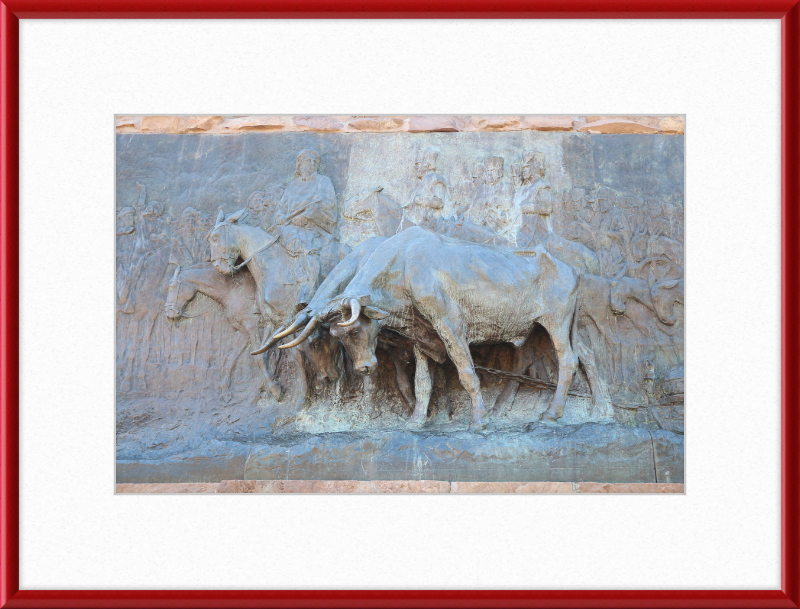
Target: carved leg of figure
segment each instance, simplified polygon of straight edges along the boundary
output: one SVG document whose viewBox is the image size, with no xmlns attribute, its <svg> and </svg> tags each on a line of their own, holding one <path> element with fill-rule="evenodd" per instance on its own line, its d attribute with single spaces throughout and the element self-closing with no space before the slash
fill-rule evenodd
<svg viewBox="0 0 800 609">
<path fill-rule="evenodd" d="M 250 341 L 245 340 L 240 348 L 231 352 L 226 362 L 223 374 L 224 374 L 220 384 L 221 396 L 226 403 L 231 401 L 232 397 L 232 391 L 233 373 L 238 360 L 244 352 Z"/>
<path fill-rule="evenodd" d="M 396 373 L 396 380 L 401 394 L 408 407 L 409 415 L 413 413 L 415 401 L 414 393 L 406 367 L 407 361 L 403 354 L 394 349 L 388 349 L 389 353 L 395 367 Z"/>
<path fill-rule="evenodd" d="M 452 420 L 454 413 L 454 408 L 447 391 L 446 380 L 443 365 L 434 364 L 433 376 L 437 409 L 441 411 L 447 412 L 448 418 Z"/>
<path fill-rule="evenodd" d="M 415 382 L 415 388 L 416 402 L 413 414 L 405 426 L 411 428 L 419 428 L 423 426 L 426 420 L 428 408 L 432 387 L 431 378 L 429 369 L 428 358 L 415 345 L 414 349 L 414 353 L 416 361 Z"/>
<path fill-rule="evenodd" d="M 143 319 L 145 329 L 141 344 L 140 357 L 140 364 L 137 375 L 137 386 L 143 390 L 147 390 L 146 378 L 147 366 L 146 366 L 150 352 L 151 340 L 155 324 L 159 311 L 156 310 L 150 314 L 150 317 Z"/>
<path fill-rule="evenodd" d="M 469 347 L 462 333 L 454 331 L 447 323 L 441 321 L 436 329 L 444 344 L 450 358 L 456 366 L 461 383 L 470 395 L 473 406 L 469 431 L 483 431 L 487 425 L 485 404 L 481 394 L 480 381 L 475 371 Z M 453 318 L 458 318 L 454 314 Z"/>
<path fill-rule="evenodd" d="M 556 331 L 546 328 L 550 334 L 558 359 L 558 378 L 556 391 L 547 410 L 541 416 L 540 420 L 554 422 L 562 416 L 566 405 L 567 394 L 577 367 L 578 359 L 574 352 L 570 343 L 570 331 L 569 324 L 563 324 L 565 326 Z"/>
<path fill-rule="evenodd" d="M 280 385 L 275 379 L 273 369 L 270 362 L 271 352 L 256 356 L 256 362 L 264 377 L 267 390 L 268 390 L 275 400 L 280 401 L 282 394 L 282 389 Z M 249 343 L 251 346 L 255 345 L 253 349 L 257 348 L 261 343 L 258 331 L 257 333 L 252 327 L 249 333 Z"/>
</svg>

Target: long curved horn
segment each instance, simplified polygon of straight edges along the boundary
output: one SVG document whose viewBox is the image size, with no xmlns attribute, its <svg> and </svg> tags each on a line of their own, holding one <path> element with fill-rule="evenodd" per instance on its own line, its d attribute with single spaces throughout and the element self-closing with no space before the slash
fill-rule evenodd
<svg viewBox="0 0 800 609">
<path fill-rule="evenodd" d="M 282 350 L 288 348 L 297 346 L 307 339 L 310 335 L 315 329 L 320 322 L 320 319 L 316 318 L 311 320 L 301 334 L 293 341 L 277 347 Z"/>
<path fill-rule="evenodd" d="M 356 323 L 361 312 L 361 303 L 356 298 L 351 298 L 349 302 L 351 309 L 351 315 L 350 319 L 345 322 L 340 322 L 336 325 L 344 327 L 351 326 Z"/>
<path fill-rule="evenodd" d="M 273 338 L 280 339 L 292 334 L 307 324 L 311 316 L 307 315 L 300 315 L 289 327 L 284 329 L 279 329 L 274 335 L 273 333 Z"/>
<path fill-rule="evenodd" d="M 283 337 L 294 332 L 308 321 L 308 317 L 306 316 L 297 319 L 288 329 L 279 328 L 272 336 L 265 340 L 261 347 L 251 353 L 251 355 L 259 355 L 270 349 Z"/>
</svg>

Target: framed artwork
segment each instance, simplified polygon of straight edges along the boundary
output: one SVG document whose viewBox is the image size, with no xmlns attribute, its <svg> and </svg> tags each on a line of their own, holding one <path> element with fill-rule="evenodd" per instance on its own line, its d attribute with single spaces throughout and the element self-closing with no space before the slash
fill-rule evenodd
<svg viewBox="0 0 800 609">
<path fill-rule="evenodd" d="M 739 606 L 797 607 L 796 343 L 798 192 L 798 5 L 673 7 L 571 6 L 556 14 L 548 7 L 505 7 L 499 12 L 442 6 L 306 7 L 302 10 L 240 6 L 219 14 L 214 7 L 73 5 L 61 6 L 2 5 L 2 282 L 2 606 Z M 697 180 L 688 143 L 708 116 L 689 112 L 598 113 L 353 112 L 193 113 L 122 113 L 122 107 L 113 118 L 113 192 L 89 193 L 86 205 L 55 212 L 56 199 L 33 200 L 31 147 L 40 122 L 27 119 L 45 81 L 23 70 L 53 52 L 22 28 L 26 19 L 53 18 L 42 32 L 57 44 L 59 19 L 100 18 L 413 19 L 577 19 L 781 19 L 780 220 L 766 208 L 748 218 L 721 218 L 718 201 L 694 202 Z M 781 589 L 699 589 L 622 585 L 518 585 L 441 579 L 445 584 L 375 585 L 378 579 L 326 576 L 324 589 L 302 589 L 302 584 L 256 586 L 233 578 L 229 589 L 205 590 L 178 574 L 149 587 L 141 569 L 127 590 L 109 583 L 88 591 L 70 568 L 40 588 L 20 584 L 20 564 L 41 552 L 46 539 L 21 520 L 21 499 L 44 471 L 33 436 L 70 438 L 72 448 L 49 469 L 58 480 L 78 455 L 78 425 L 115 405 L 114 432 L 86 431 L 87 444 L 114 443 L 115 493 L 116 508 L 91 505 L 101 481 L 77 482 L 82 509 L 58 496 L 79 530 L 90 530 L 84 514 L 121 509 L 130 530 L 203 521 L 218 506 L 192 507 L 184 494 L 224 495 L 232 501 L 280 501 L 275 495 L 294 495 L 302 503 L 270 504 L 270 524 L 256 523 L 255 538 L 275 527 L 276 550 L 287 542 L 275 519 L 310 514 L 323 495 L 405 494 L 439 495 L 432 501 L 513 501 L 509 493 L 549 502 L 548 494 L 658 494 L 647 501 L 694 501 L 715 492 L 712 485 L 685 486 L 686 472 L 712 463 L 691 447 L 707 443 L 717 409 L 703 418 L 703 376 L 714 353 L 740 361 L 751 376 L 712 380 L 749 396 L 773 370 L 758 352 L 756 332 L 776 332 L 780 329 Z M 692 260 L 690 233 L 712 223 L 721 261 L 742 254 L 741 277 L 755 277 L 769 258 L 769 226 L 780 226 L 780 313 L 766 282 L 740 295 L 713 281 L 712 262 Z M 729 341 L 723 329 L 708 327 L 707 350 L 683 363 L 693 308 L 750 309 L 761 295 L 760 320 Z M 94 282 L 113 283 L 113 319 L 103 352 L 99 336 L 69 314 Z M 107 238 L 111 217 L 116 225 L 113 264 L 97 261 L 94 268 L 113 269 L 113 278 L 66 263 Z M 75 361 L 32 353 L 47 343 L 39 301 L 47 303 L 66 344 L 75 344 Z M 106 366 L 113 358 L 112 398 L 81 392 L 64 374 L 90 380 L 86 368 Z M 64 401 L 77 406 L 75 428 L 44 425 L 57 379 L 66 379 Z M 601 527 L 620 503 L 569 508 L 568 522 Z M 743 440 L 726 428 L 721 453 L 742 442 L 768 453 L 766 414 Z M 315 67 L 297 60 L 298 91 L 325 81 L 326 57 Z M 65 258 L 46 297 L 36 266 L 54 268 L 60 250 Z M 637 525 L 685 526 L 649 510 Z M 136 520 L 159 506 L 171 506 L 164 523 Z M 26 507 L 45 531 L 49 511 L 26 499 Z M 320 21 L 352 39 L 358 23 Z M 520 505 L 486 503 L 509 513 L 509 523 L 520 522 Z M 288 21 L 274 23 L 270 36 L 296 37 Z M 170 572 L 174 548 L 165 548 L 161 577 Z M 489 555 L 507 542 L 492 528 Z M 755 226 L 762 234 L 741 248 L 741 237 Z M 340 536 L 318 538 L 326 556 Z M 147 553 L 131 538 L 131 562 Z M 181 38 L 178 27 L 154 35 Z M 381 545 L 374 533 L 364 547 Z"/>
</svg>

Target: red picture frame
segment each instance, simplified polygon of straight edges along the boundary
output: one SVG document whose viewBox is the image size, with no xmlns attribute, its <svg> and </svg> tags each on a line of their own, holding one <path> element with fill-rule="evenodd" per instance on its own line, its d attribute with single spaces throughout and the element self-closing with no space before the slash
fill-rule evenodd
<svg viewBox="0 0 800 609">
<path fill-rule="evenodd" d="M 370 3 L 359 0 L 306 0 L 301 7 L 275 1 L 234 0 L 224 3 L 205 0 L 8 0 L 0 4 L 0 349 L 0 608 L 45 607 L 560 607 L 728 607 L 797 608 L 800 604 L 799 484 L 800 325 L 797 314 L 800 283 L 800 0 L 560 0 L 503 0 L 490 4 L 473 0 L 384 0 Z M 516 18 L 558 18 L 781 19 L 782 121 L 782 397 L 781 590 L 522 590 L 512 591 L 382 590 L 251 591 L 231 590 L 19 590 L 19 267 L 19 18 Z"/>
</svg>

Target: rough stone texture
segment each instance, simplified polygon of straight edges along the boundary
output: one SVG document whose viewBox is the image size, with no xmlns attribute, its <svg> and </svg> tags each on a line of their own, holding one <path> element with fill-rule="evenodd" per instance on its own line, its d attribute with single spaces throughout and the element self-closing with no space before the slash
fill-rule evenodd
<svg viewBox="0 0 800 609">
<path fill-rule="evenodd" d="M 651 434 L 653 439 L 654 457 L 656 470 L 656 482 L 665 483 L 684 483 L 684 436 L 664 430 L 653 430 Z"/>
<path fill-rule="evenodd" d="M 661 132 L 671 134 L 684 134 L 685 124 L 683 117 L 667 117 L 658 122 L 658 127 Z"/>
<path fill-rule="evenodd" d="M 505 116 L 500 115 L 496 116 L 473 116 L 462 130 L 494 131 L 517 130 L 520 128 L 520 116 Z"/>
<path fill-rule="evenodd" d="M 573 118 L 566 116 L 561 117 L 535 116 L 523 116 L 520 124 L 520 128 L 541 131 L 571 131 L 573 128 Z"/>
<path fill-rule="evenodd" d="M 575 484 L 575 492 L 580 493 L 600 493 L 655 494 L 674 493 L 681 494 L 685 492 L 683 484 L 640 483 L 619 484 L 615 484 L 591 482 L 579 482 Z"/>
<path fill-rule="evenodd" d="M 643 133 L 684 134 L 684 120 L 683 116 L 573 116 L 523 115 L 450 116 L 446 115 L 418 116 L 259 116 L 138 116 L 116 116 L 116 129 L 118 133 L 233 133 L 256 131 L 368 132 L 506 131 L 587 131 L 598 134 L 613 133 Z"/>
<path fill-rule="evenodd" d="M 283 130 L 286 125 L 286 120 L 278 116 L 247 116 L 227 119 L 221 124 L 220 129 L 225 132 L 273 131 L 278 131 Z"/>
<path fill-rule="evenodd" d="M 385 493 L 422 494 L 447 494 L 451 493 L 472 494 L 575 494 L 607 494 L 611 493 L 630 494 L 663 494 L 667 493 L 684 494 L 684 484 L 631 483 L 624 484 L 584 482 L 580 483 L 561 483 L 539 482 L 526 483 L 512 482 L 493 482 L 399 481 L 322 481 L 316 480 L 258 481 L 226 480 L 219 483 L 174 483 L 148 484 L 124 483 L 116 485 L 116 494 L 213 494 L 218 493 L 281 494 L 342 493 L 365 494 Z"/>
<path fill-rule="evenodd" d="M 179 116 L 144 116 L 141 120 L 141 129 L 143 132 L 166 133 L 181 133 L 186 129 L 187 117 Z"/>
<path fill-rule="evenodd" d="M 153 461 L 117 462 L 117 482 L 215 482 L 225 480 L 438 480 L 468 482 L 567 482 L 589 480 L 601 482 L 656 482 L 656 472 L 669 467 L 670 482 L 683 482 L 682 456 L 674 453 L 682 449 L 682 437 L 663 431 L 654 432 L 611 424 L 587 424 L 567 427 L 534 425 L 529 432 L 510 432 L 498 431 L 481 434 L 462 432 L 440 433 L 408 432 L 336 433 L 279 438 L 254 445 L 232 445 L 226 453 L 219 448 L 214 458 L 199 458 L 193 453 Z M 650 433 L 658 436 L 657 451 Z"/>
<path fill-rule="evenodd" d="M 212 494 L 218 492 L 218 484 L 214 483 L 159 483 L 143 484 L 121 483 L 116 485 L 116 493 L 168 494 Z"/>
<path fill-rule="evenodd" d="M 347 493 L 370 494 L 384 493 L 388 494 L 403 493 L 428 494 L 433 493 L 450 493 L 450 483 L 443 481 L 407 480 L 373 481 L 343 480 L 339 481 L 321 480 L 253 480 L 236 481 L 231 480 L 220 483 L 217 493 Z"/>
<path fill-rule="evenodd" d="M 639 122 L 634 121 L 621 118 L 610 118 L 585 124 L 578 129 L 578 131 L 599 134 L 650 134 L 657 133 L 661 130 L 655 127 L 650 127 Z"/>
<path fill-rule="evenodd" d="M 305 117 L 294 117 L 293 121 L 295 125 L 301 128 L 301 130 L 306 130 L 324 132 L 331 132 L 340 131 L 344 126 L 343 122 L 333 117 L 313 116 Z"/>
<path fill-rule="evenodd" d="M 464 123 L 463 119 L 451 116 L 414 116 L 409 119 L 408 128 L 408 132 L 452 132 L 459 131 Z"/>
<path fill-rule="evenodd" d="M 553 494 L 574 493 L 573 483 L 569 482 L 532 482 L 528 483 L 510 482 L 452 482 L 450 492 L 453 493 L 483 493 L 487 494 L 504 493 L 549 494 Z"/>
<path fill-rule="evenodd" d="M 159 459 L 139 459 L 135 460 L 117 459 L 116 470 L 116 482 L 162 483 L 169 482 L 199 482 L 206 483 L 242 478 L 249 451 L 248 446 L 235 443 L 222 443 L 210 440 L 188 452 Z"/>
<path fill-rule="evenodd" d="M 362 117 L 353 119 L 348 122 L 348 126 L 358 131 L 376 132 L 393 131 L 399 130 L 405 125 L 405 119 L 398 117 Z"/>
</svg>

